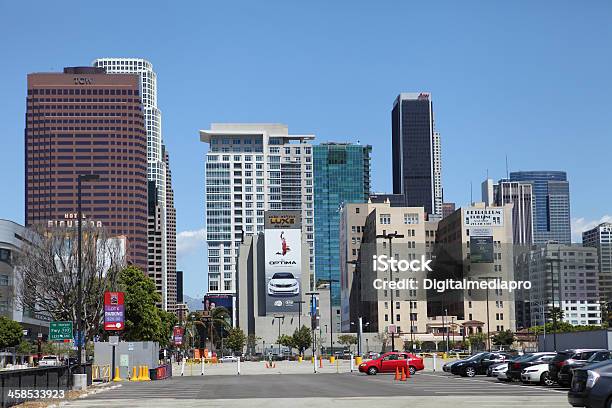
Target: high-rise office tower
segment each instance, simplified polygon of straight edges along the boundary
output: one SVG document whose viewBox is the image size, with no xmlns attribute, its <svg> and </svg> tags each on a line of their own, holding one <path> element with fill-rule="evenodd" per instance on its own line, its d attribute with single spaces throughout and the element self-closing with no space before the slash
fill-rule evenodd
<svg viewBox="0 0 612 408">
<path fill-rule="evenodd" d="M 314 174 L 315 224 L 317 226 L 315 234 L 315 251 L 316 255 L 315 266 L 318 279 L 332 279 L 332 306 L 340 307 L 340 299 L 339 230 L 340 206 L 344 204 L 366 202 L 370 191 L 370 160 L 371 146 L 345 143 L 324 143 L 313 147 Z"/>
<path fill-rule="evenodd" d="M 590 247 L 594 247 L 598 249 L 599 268 L 599 280 L 600 298 L 602 302 L 612 303 L 612 223 L 604 222 L 593 228 L 582 233 L 582 241 L 584 246 Z"/>
<path fill-rule="evenodd" d="M 167 311 L 175 311 L 175 307 L 177 303 L 178 293 L 178 285 L 176 265 L 176 209 L 174 205 L 174 193 L 172 185 L 172 180 L 169 153 L 165 146 L 162 145 L 164 161 L 166 165 L 166 237 L 167 257 L 166 261 L 167 269 L 167 291 L 168 295 L 167 302 Z"/>
<path fill-rule="evenodd" d="M 56 221 L 76 218 L 77 206 L 77 180 L 79 175 L 94 174 L 100 177 L 98 181 L 83 182 L 82 211 L 85 218 L 101 222 L 111 236 L 127 236 L 127 259 L 145 271 L 147 264 L 147 137 L 140 96 L 140 86 L 138 75 L 107 75 L 102 68 L 74 67 L 64 69 L 63 73 L 36 73 L 28 75 L 28 86 L 25 138 L 25 217 L 27 226 L 42 222 L 52 226 Z"/>
<path fill-rule="evenodd" d="M 534 203 L 532 191 L 532 184 L 525 182 L 501 180 L 495 185 L 491 179 L 487 179 L 482 184 L 482 201 L 488 206 L 502 206 L 506 204 L 513 204 L 512 214 L 513 240 L 515 245 L 525 245 L 530 246 L 533 242 L 533 207 Z"/>
<path fill-rule="evenodd" d="M 212 124 L 210 130 L 200 130 L 200 140 L 210 145 L 206 158 L 206 218 L 208 254 L 208 292 L 234 294 L 236 290 L 236 261 L 240 244 L 244 234 L 255 234 L 264 230 L 264 210 L 300 210 L 302 215 L 303 239 L 308 242 L 310 249 L 310 270 L 314 271 L 314 205 L 312 148 L 310 141 L 314 140 L 314 135 L 289 135 L 287 126 L 282 124 Z"/>
<path fill-rule="evenodd" d="M 149 248 L 149 258 L 157 259 L 160 255 L 159 250 L 161 250 L 161 271 L 155 270 L 146 271 L 155 280 L 154 276 L 161 273 L 163 282 L 163 289 L 160 293 L 163 299 L 162 304 L 164 310 L 172 310 L 175 303 L 172 299 L 176 291 L 173 287 L 175 279 L 176 262 L 175 249 L 176 245 L 175 214 L 174 204 L 168 202 L 167 194 L 172 194 L 172 186 L 167 186 L 169 169 L 162 135 L 161 114 L 157 101 L 157 76 L 150 61 L 139 58 L 99 58 L 93 61 L 93 66 L 105 69 L 108 74 L 137 74 L 140 80 L 141 97 L 147 133 L 147 170 L 148 180 L 153 181 L 157 195 L 157 204 L 161 213 L 159 221 L 160 225 L 161 249 L 154 246 Z M 167 224 L 174 222 L 173 227 Z M 174 251 L 174 255 L 170 252 Z"/>
<path fill-rule="evenodd" d="M 510 182 L 517 182 L 532 184 L 533 214 L 533 244 L 544 244 L 550 242 L 555 242 L 565 244 L 571 243 L 570 208 L 570 201 L 569 184 L 566 173 L 561 171 L 521 171 L 510 173 Z"/>
<path fill-rule="evenodd" d="M 435 131 L 432 103 L 430 93 L 401 93 L 394 102 L 392 113 L 392 151 L 393 173 L 393 193 L 398 194 L 405 194 L 407 206 L 424 207 L 427 214 L 442 215 L 441 157 L 441 145 L 439 133 Z"/>
</svg>

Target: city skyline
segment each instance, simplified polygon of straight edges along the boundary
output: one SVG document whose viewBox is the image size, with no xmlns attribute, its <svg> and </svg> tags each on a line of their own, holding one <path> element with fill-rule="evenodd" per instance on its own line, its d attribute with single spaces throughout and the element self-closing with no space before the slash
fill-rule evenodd
<svg viewBox="0 0 612 408">
<path fill-rule="evenodd" d="M 126 7 L 159 22 L 160 30 L 154 36 L 206 39 L 200 49 L 192 40 L 174 50 L 173 40 L 148 45 L 136 40 L 120 42 L 107 25 L 123 26 L 104 17 L 111 9 L 93 9 L 98 21 L 85 31 L 88 46 L 48 47 L 28 58 L 22 51 L 34 46 L 42 31 L 22 29 L 27 25 L 17 17 L 2 28 L 16 37 L 5 53 L 7 63 L 1 67 L 3 93 L 1 116 L 7 159 L 1 164 L 3 173 L 16 175 L 6 180 L 7 193 L 14 197 L 0 206 L 0 217 L 23 223 L 23 177 L 13 170 L 23 168 L 23 133 L 25 74 L 39 71 L 59 71 L 63 66 L 88 65 L 98 56 L 143 57 L 154 65 L 159 76 L 164 112 L 164 139 L 172 153 L 178 225 L 179 269 L 185 270 L 185 294 L 201 296 L 205 288 L 206 255 L 202 238 L 203 156 L 207 151 L 194 135 L 212 122 L 284 122 L 296 133 L 316 133 L 315 144 L 331 140 L 372 144 L 372 192 L 391 192 L 391 102 L 398 93 L 428 90 L 435 96 L 437 127 L 443 136 L 444 198 L 463 208 L 470 200 L 470 181 L 476 198 L 478 185 L 488 171 L 494 180 L 505 176 L 504 156 L 508 155 L 511 170 L 560 170 L 568 173 L 575 238 L 581 233 L 575 227 L 597 224 L 611 214 L 610 197 L 596 186 L 606 185 L 605 173 L 599 170 L 611 146 L 609 121 L 604 120 L 612 107 L 607 97 L 610 83 L 605 67 L 610 65 L 609 57 L 593 51 L 604 47 L 611 33 L 601 6 L 579 11 L 585 20 L 573 18 L 577 9 L 559 4 L 557 20 L 541 22 L 540 17 L 549 11 L 545 5 L 533 5 L 531 15 L 522 16 L 524 31 L 511 40 L 501 29 L 487 38 L 473 37 L 490 25 L 506 25 L 492 7 L 463 11 L 451 5 L 445 10 L 383 7 L 372 16 L 373 31 L 356 35 L 360 37 L 338 56 L 332 52 L 339 43 L 325 44 L 326 36 L 310 30 L 303 36 L 290 29 L 286 40 L 271 40 L 277 31 L 264 28 L 250 39 L 234 42 L 245 30 L 222 40 L 231 30 L 215 25 L 214 19 L 229 10 L 200 6 L 192 16 L 169 9 L 164 11 L 169 19 L 185 19 L 175 36 L 170 36 L 161 22 L 162 13 Z M 416 68 L 412 58 L 388 53 L 398 43 L 393 39 L 379 51 L 378 46 L 396 33 L 392 23 L 396 10 L 425 16 L 435 13 L 445 30 L 428 34 L 430 48 L 415 43 L 412 55 L 427 62 Z M 319 23 L 328 31 L 355 29 L 363 17 L 364 4 L 355 6 L 361 14 L 333 5 Z M 72 23 L 56 28 L 49 41 L 69 44 L 75 26 L 88 25 L 92 21 L 77 18 L 77 9 L 62 16 Z M 298 52 L 315 46 L 322 47 L 319 53 L 329 79 Z M 40 5 L 45 10 L 28 23 L 42 28 L 61 13 L 49 5 Z M 288 51 L 289 58 L 267 60 L 270 43 L 278 48 L 295 41 L 298 51 Z M 260 66 L 254 77 L 235 55 L 237 50 L 248 52 Z M 206 11 L 215 29 L 189 28 L 191 19 Z M 191 48 L 204 56 L 193 56 L 193 66 L 188 68 L 178 54 Z M 3 15 L 25 15 L 21 5 L 0 5 Z M 282 16 L 291 16 L 298 6 L 284 6 L 275 12 Z M 352 18 L 336 27 L 337 18 L 346 10 Z M 313 20 L 313 11 L 300 10 L 304 22 Z M 453 33 L 456 49 L 441 44 Z M 294 17 L 278 24 L 283 25 L 304 24 Z M 521 11 L 506 4 L 508 14 L 516 15 Z M 571 62 L 564 57 L 567 47 L 574 55 Z M 587 68 L 578 62 L 584 58 L 591 62 Z M 466 52 L 460 63 L 455 60 L 459 52 Z M 253 9 L 256 16 L 263 16 L 264 9 Z M 375 56 L 365 63 L 365 52 Z M 454 21 L 457 13 L 463 33 Z M 258 41 L 269 44 L 261 49 Z M 416 21 L 417 29 L 426 23 Z M 570 20 L 574 29 L 566 30 Z M 479 159 L 464 159 L 468 154 Z"/>
</svg>

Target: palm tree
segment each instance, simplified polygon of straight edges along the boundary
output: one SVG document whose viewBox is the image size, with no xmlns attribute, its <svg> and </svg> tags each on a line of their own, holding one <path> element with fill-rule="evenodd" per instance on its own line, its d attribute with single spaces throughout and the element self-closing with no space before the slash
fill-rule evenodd
<svg viewBox="0 0 612 408">
<path fill-rule="evenodd" d="M 207 330 L 210 336 L 211 348 L 215 349 L 215 338 L 214 334 L 215 330 L 220 337 L 222 334 L 222 330 L 228 330 L 231 326 L 229 320 L 231 316 L 229 312 L 226 308 L 221 306 L 218 306 L 210 311 L 210 316 L 203 318 L 203 323 Z"/>
</svg>

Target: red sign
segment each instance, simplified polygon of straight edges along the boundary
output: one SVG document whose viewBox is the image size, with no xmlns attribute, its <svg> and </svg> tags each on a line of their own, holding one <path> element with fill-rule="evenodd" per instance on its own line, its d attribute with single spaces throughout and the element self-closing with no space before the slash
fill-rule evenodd
<svg viewBox="0 0 612 408">
<path fill-rule="evenodd" d="M 181 345 L 184 332 L 184 330 L 182 327 L 176 326 L 173 329 L 173 336 L 174 344 L 177 345 Z"/>
<path fill-rule="evenodd" d="M 124 330 L 124 318 L 125 314 L 124 303 L 124 292 L 104 292 L 104 329 L 111 331 Z"/>
</svg>

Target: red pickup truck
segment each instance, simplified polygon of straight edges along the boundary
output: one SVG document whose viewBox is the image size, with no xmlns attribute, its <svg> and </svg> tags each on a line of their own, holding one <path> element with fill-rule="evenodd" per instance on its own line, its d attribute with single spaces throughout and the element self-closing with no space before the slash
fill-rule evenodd
<svg viewBox="0 0 612 408">
<path fill-rule="evenodd" d="M 410 375 L 414 375 L 416 372 L 424 369 L 423 359 L 407 352 L 388 352 L 375 359 L 364 362 L 359 365 L 359 371 L 370 375 L 374 375 L 380 372 L 394 372 L 398 369 L 402 368 L 409 370 Z"/>
</svg>

